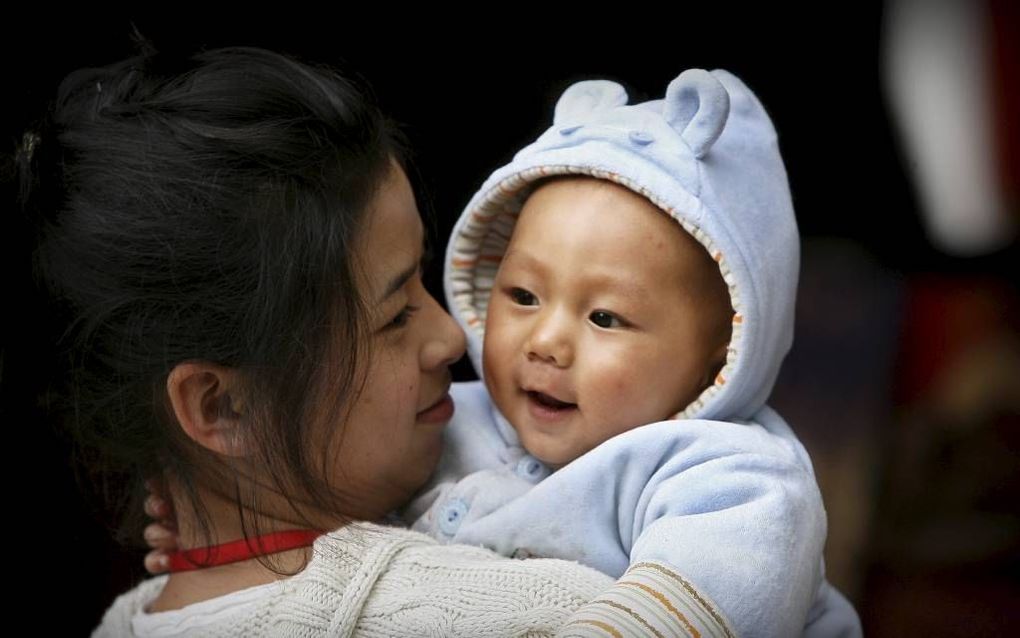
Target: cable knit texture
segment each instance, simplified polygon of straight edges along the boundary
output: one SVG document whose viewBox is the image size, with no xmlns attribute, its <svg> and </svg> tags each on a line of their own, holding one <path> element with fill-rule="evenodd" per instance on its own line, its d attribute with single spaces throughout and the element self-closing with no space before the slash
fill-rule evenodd
<svg viewBox="0 0 1020 638">
<path fill-rule="evenodd" d="M 576 609 L 612 585 L 612 579 L 592 569 L 571 562 L 551 559 L 510 560 L 482 548 L 442 544 L 413 531 L 360 523 L 327 534 L 316 541 L 312 560 L 303 572 L 284 581 L 253 609 L 217 618 L 212 623 L 195 625 L 188 635 L 217 636 L 353 636 L 371 638 L 389 636 L 553 636 Z M 135 636 L 132 620 L 160 593 L 167 576 L 149 579 L 117 598 L 92 636 L 97 637 Z"/>
</svg>

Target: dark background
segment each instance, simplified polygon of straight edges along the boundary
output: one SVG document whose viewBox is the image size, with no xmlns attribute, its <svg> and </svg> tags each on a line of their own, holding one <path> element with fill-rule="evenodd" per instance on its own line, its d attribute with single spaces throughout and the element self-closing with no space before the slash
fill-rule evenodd
<svg viewBox="0 0 1020 638">
<path fill-rule="evenodd" d="M 983 398 L 979 409 L 945 407 L 945 388 L 987 386 L 992 375 L 1020 375 L 1016 366 L 1018 242 L 990 255 L 963 259 L 946 256 L 929 245 L 881 89 L 879 69 L 883 6 L 873 1 L 852 9 L 745 13 L 738 8 L 650 13 L 609 6 L 552 14 L 501 7 L 518 15 L 473 16 L 471 7 L 414 16 L 395 6 L 368 17 L 336 5 L 336 15 L 288 9 L 287 16 L 263 14 L 215 20 L 204 14 L 12 16 L 1 39 L 5 111 L 0 137 L 8 154 L 65 74 L 78 67 L 102 65 L 130 55 L 132 23 L 159 48 L 189 51 L 227 45 L 258 45 L 326 63 L 343 63 L 366 76 L 386 111 L 405 124 L 422 175 L 421 206 L 434 214 L 439 247 L 467 199 L 486 176 L 549 125 L 556 98 L 573 81 L 603 77 L 624 83 L 634 101 L 661 97 L 668 82 L 686 67 L 725 68 L 739 76 L 761 97 L 778 130 L 805 245 L 796 343 L 772 402 L 803 438 L 814 460 L 830 514 L 829 578 L 856 602 L 868 635 L 967 635 L 999 633 L 1020 627 L 1020 515 L 1017 402 Z M 4 224 L 5 279 L 2 426 L 11 436 L 6 447 L 9 575 L 19 603 L 9 606 L 9 618 L 86 633 L 115 595 L 142 578 L 141 550 L 117 548 L 108 538 L 108 514 L 93 509 L 78 493 L 67 464 L 67 447 L 36 399 L 51 377 L 54 334 L 28 275 L 29 241 L 14 223 Z M 439 297 L 440 263 L 435 263 L 427 281 Z"/>
</svg>

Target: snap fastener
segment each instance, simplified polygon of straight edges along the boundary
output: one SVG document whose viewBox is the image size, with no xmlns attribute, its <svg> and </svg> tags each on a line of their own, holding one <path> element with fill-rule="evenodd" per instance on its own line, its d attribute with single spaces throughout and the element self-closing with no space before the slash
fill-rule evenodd
<svg viewBox="0 0 1020 638">
<path fill-rule="evenodd" d="M 654 141 L 654 138 L 649 134 L 643 131 L 630 131 L 629 136 L 630 140 L 636 144 L 643 146 L 647 145 Z"/>
<path fill-rule="evenodd" d="M 453 536 L 459 528 L 467 514 L 469 509 L 468 504 L 460 499 L 451 499 L 442 508 L 439 514 L 439 526 L 442 533 Z"/>
<path fill-rule="evenodd" d="M 530 455 L 526 455 L 518 461 L 515 471 L 517 475 L 531 482 L 536 482 L 545 476 L 546 468 L 542 462 Z"/>
</svg>

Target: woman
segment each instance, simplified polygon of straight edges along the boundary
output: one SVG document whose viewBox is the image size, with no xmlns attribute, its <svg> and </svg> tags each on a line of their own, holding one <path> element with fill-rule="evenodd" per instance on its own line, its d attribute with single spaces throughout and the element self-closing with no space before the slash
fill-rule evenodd
<svg viewBox="0 0 1020 638">
<path fill-rule="evenodd" d="M 160 467 L 160 483 L 174 505 L 181 547 L 193 550 L 164 576 L 144 582 L 115 601 L 94 635 L 524 635 L 584 635 L 599 625 L 569 615 L 612 583 L 610 578 L 576 564 L 552 560 L 513 561 L 476 548 L 437 545 L 425 536 L 378 524 L 426 481 L 440 457 L 442 428 L 452 413 L 448 365 L 464 352 L 463 335 L 421 284 L 424 231 L 406 175 L 401 136 L 357 87 L 336 73 L 258 49 L 222 49 L 179 61 L 149 53 L 105 68 L 80 70 L 66 79 L 41 130 L 26 135 L 19 151 L 23 207 L 38 222 L 37 268 L 69 313 L 77 361 L 71 386 L 73 429 L 84 466 L 127 513 L 138 511 L 144 477 Z M 128 516 L 123 533 L 136 533 Z"/>
</svg>

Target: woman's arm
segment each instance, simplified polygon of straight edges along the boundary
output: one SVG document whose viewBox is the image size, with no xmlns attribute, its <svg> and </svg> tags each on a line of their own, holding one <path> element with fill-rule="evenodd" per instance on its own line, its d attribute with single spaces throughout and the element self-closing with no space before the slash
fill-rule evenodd
<svg viewBox="0 0 1020 638">
<path fill-rule="evenodd" d="M 693 636 L 732 638 L 736 635 L 721 611 L 707 596 L 697 590 L 668 564 L 653 562 L 642 562 L 632 565 L 614 585 L 577 610 L 556 634 L 557 638 L 604 638 L 608 636 Z"/>
</svg>

